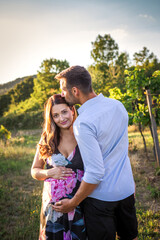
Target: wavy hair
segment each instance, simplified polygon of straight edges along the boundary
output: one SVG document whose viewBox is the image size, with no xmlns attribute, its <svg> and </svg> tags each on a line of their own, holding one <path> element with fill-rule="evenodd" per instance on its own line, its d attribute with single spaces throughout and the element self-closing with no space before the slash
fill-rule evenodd
<svg viewBox="0 0 160 240">
<path fill-rule="evenodd" d="M 57 104 L 66 104 L 70 109 L 74 111 L 73 122 L 74 122 L 77 116 L 77 114 L 74 106 L 70 105 L 66 102 L 64 97 L 63 97 L 59 94 L 55 94 L 48 99 L 46 104 L 45 105 L 44 118 L 44 122 L 43 131 L 41 137 L 41 139 L 39 145 L 39 150 L 41 158 L 45 161 L 46 159 L 54 153 L 58 146 L 60 142 L 60 129 L 54 122 L 51 112 L 53 106 Z"/>
</svg>

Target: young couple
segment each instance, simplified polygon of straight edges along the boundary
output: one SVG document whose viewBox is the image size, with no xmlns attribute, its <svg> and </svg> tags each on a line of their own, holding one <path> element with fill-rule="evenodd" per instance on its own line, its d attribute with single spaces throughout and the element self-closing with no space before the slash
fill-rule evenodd
<svg viewBox="0 0 160 240">
<path fill-rule="evenodd" d="M 134 195 L 135 187 L 129 158 L 128 157 L 128 115 L 123 105 L 118 101 L 105 97 L 101 94 L 97 96 L 92 89 L 91 78 L 90 74 L 84 67 L 78 66 L 73 66 L 59 73 L 56 77 L 60 82 L 62 93 L 50 97 L 47 103 L 45 113 L 45 122 L 43 131 L 32 166 L 31 173 L 33 177 L 38 180 L 44 180 L 40 225 L 40 234 L 39 239 L 56 240 L 69 240 L 73 239 L 86 240 L 114 240 L 117 232 L 118 238 L 122 240 L 137 240 L 137 224 Z M 76 119 L 76 112 L 73 104 L 78 104 L 82 105 L 78 110 L 79 115 Z"/>
</svg>

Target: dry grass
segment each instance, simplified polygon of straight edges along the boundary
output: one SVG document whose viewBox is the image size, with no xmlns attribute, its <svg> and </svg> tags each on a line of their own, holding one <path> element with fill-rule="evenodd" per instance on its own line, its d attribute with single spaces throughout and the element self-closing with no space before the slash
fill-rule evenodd
<svg viewBox="0 0 160 240">
<path fill-rule="evenodd" d="M 31 166 L 35 152 L 36 145 L 40 136 L 40 130 L 35 131 L 31 131 L 14 133 L 11 140 L 6 145 L 2 142 L 0 142 L 0 159 L 1 163 L 0 168 L 0 209 L 1 213 L 0 220 L 0 239 L 7 240 L 23 240 L 38 239 L 39 225 L 39 218 L 41 203 L 42 183 L 31 178 L 30 171 Z M 129 152 L 136 185 L 136 198 L 137 214 L 139 225 L 139 240 L 145 239 L 146 240 L 152 239 L 156 240 L 160 239 L 160 168 L 157 168 L 152 149 L 153 143 L 149 131 L 144 132 L 148 143 L 148 159 L 147 159 L 143 149 L 143 143 L 140 135 L 137 131 L 133 131 L 129 133 Z"/>
<path fill-rule="evenodd" d="M 129 154 L 132 166 L 135 181 L 136 185 L 136 201 L 137 213 L 139 228 L 139 239 L 143 239 L 147 240 L 152 239 L 156 240 L 160 239 L 160 169 L 157 165 L 157 163 L 154 157 L 153 146 L 153 141 L 150 135 L 149 131 L 144 132 L 147 144 L 148 154 L 148 158 L 144 152 L 144 148 L 142 139 L 139 133 L 135 131 L 129 133 Z"/>
<path fill-rule="evenodd" d="M 3 142 L 0 142 L 0 158 L 1 162 L 0 169 L 0 210 L 1 214 L 0 221 L 0 239 L 6 240 L 13 239 L 11 240 L 34 239 L 38 239 L 39 219 L 39 214 L 41 203 L 41 197 L 42 185 L 41 183 L 32 179 L 30 174 L 30 170 L 34 155 L 35 151 L 36 142 L 30 141 L 30 136 L 25 136 L 23 137 L 12 138 L 10 142 L 9 140 L 5 146 Z M 39 135 L 37 139 L 38 142 Z"/>
</svg>

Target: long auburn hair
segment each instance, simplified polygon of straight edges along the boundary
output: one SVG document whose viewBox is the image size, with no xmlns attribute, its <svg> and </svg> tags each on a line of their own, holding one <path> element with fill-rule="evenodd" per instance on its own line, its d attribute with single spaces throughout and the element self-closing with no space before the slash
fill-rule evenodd
<svg viewBox="0 0 160 240">
<path fill-rule="evenodd" d="M 74 122 L 77 116 L 77 114 L 74 106 L 70 105 L 66 102 L 64 97 L 63 97 L 59 94 L 55 94 L 48 99 L 46 104 L 45 105 L 44 118 L 44 122 L 43 131 L 41 137 L 41 139 L 39 145 L 39 150 L 41 158 L 45 161 L 46 159 L 54 153 L 58 146 L 60 142 L 60 129 L 54 122 L 51 112 L 53 106 L 57 104 L 66 104 L 70 109 L 74 111 L 73 122 Z"/>
</svg>

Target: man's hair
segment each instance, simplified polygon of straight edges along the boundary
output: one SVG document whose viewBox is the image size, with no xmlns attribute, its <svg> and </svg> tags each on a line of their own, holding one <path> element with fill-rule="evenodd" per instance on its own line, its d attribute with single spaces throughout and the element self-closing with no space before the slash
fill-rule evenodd
<svg viewBox="0 0 160 240">
<path fill-rule="evenodd" d="M 85 94 L 92 92 L 92 86 L 91 77 L 89 73 L 84 67 L 76 65 L 68 68 L 64 70 L 55 76 L 56 79 L 60 80 L 61 78 L 65 78 L 66 80 L 66 86 L 69 91 L 70 89 L 71 91 L 72 87 L 76 87 L 82 91 Z"/>
</svg>

